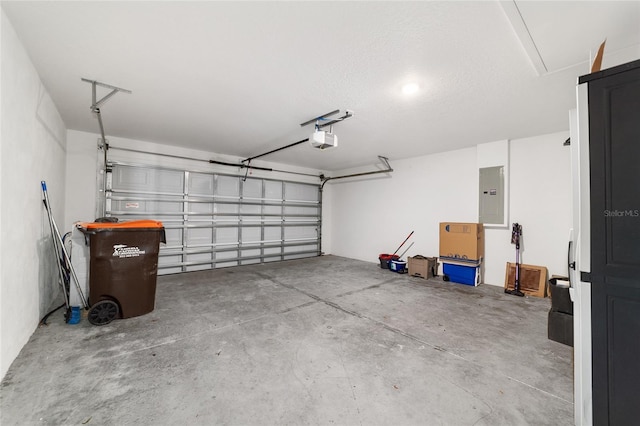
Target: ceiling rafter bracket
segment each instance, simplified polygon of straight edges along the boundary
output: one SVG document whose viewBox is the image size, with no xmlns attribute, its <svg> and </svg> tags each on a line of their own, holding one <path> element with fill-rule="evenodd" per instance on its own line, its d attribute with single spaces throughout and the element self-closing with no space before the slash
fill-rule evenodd
<svg viewBox="0 0 640 426">
<path fill-rule="evenodd" d="M 90 107 L 91 110 L 95 112 L 99 112 L 99 107 L 110 98 L 117 93 L 120 92 L 131 94 L 132 92 L 131 90 L 125 89 L 107 84 L 94 80 L 87 79 L 81 78 L 82 81 L 92 84 L 92 104 Z M 102 99 L 97 100 L 97 88 L 98 86 L 112 90 L 108 94 L 101 98 Z"/>
<path fill-rule="evenodd" d="M 332 119 L 327 118 L 331 116 L 337 114 L 342 110 L 338 109 L 330 112 L 316 117 L 306 121 L 300 124 L 301 128 L 312 123 L 315 123 L 315 129 L 317 130 L 327 126 L 331 126 L 336 123 L 343 121 L 349 118 L 353 117 L 353 111 L 349 110 L 345 110 L 345 113 L 340 117 Z M 325 123 L 319 123 L 323 121 L 328 121 Z"/>
<path fill-rule="evenodd" d="M 132 93 L 130 90 L 121 88 L 93 80 L 81 78 L 82 81 L 92 84 L 92 104 L 90 108 L 92 112 L 96 113 L 99 123 L 102 140 L 105 145 L 105 165 L 106 163 L 106 152 L 108 147 L 101 115 L 100 106 L 101 105 L 114 95 L 119 92 L 130 94 Z M 97 88 L 98 86 L 112 90 L 106 95 L 98 100 L 97 97 Z"/>
<path fill-rule="evenodd" d="M 102 191 L 104 196 L 106 196 L 107 190 L 107 180 L 106 176 L 108 172 L 108 156 L 109 144 L 106 138 L 104 127 L 101 115 L 100 106 L 115 94 L 119 92 L 130 94 L 132 93 L 130 90 L 117 87 L 93 80 L 81 78 L 82 81 L 92 84 L 92 102 L 90 109 L 97 117 L 100 129 L 101 139 L 102 144 L 98 143 L 99 149 L 102 149 L 103 153 L 103 168 Z M 109 93 L 98 100 L 97 97 L 97 86 L 112 90 Z"/>
</svg>

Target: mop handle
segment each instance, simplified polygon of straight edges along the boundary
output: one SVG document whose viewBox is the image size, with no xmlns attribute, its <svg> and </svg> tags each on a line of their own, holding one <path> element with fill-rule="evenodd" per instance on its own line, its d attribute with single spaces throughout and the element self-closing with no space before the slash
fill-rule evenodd
<svg viewBox="0 0 640 426">
<path fill-rule="evenodd" d="M 413 234 L 414 232 L 415 231 L 411 231 L 411 232 L 408 236 L 396 250 L 392 255 L 392 258 L 399 250 Z"/>
<path fill-rule="evenodd" d="M 70 307 L 69 300 L 69 296 L 66 289 L 65 282 L 65 276 L 59 258 L 59 252 L 60 252 L 56 238 L 54 236 L 54 228 L 51 213 L 49 207 L 47 203 L 46 198 L 43 197 L 43 201 L 47 214 L 49 221 L 50 229 L 52 238 L 51 240 L 53 245 L 54 253 L 56 257 L 56 262 L 60 283 L 62 290 L 65 302 L 66 308 L 69 309 Z M 46 188 L 46 185 L 43 180 L 42 184 L 43 188 Z"/>
<path fill-rule="evenodd" d="M 57 239 L 63 254 L 65 260 L 69 266 L 70 271 L 77 290 L 84 308 L 89 310 L 89 306 L 81 287 L 80 283 L 74 268 L 71 262 L 69 254 L 65 247 L 60 233 L 54 219 L 49 200 L 48 193 L 45 180 L 40 182 L 43 190 L 44 199 L 47 209 L 48 214 L 50 219 L 50 223 L 53 229 L 54 233 L 53 237 Z"/>
<path fill-rule="evenodd" d="M 398 256 L 401 258 L 405 257 L 404 256 L 410 248 L 414 245 L 414 242 L 412 242 L 407 249 L 403 250 L 405 251 Z"/>
</svg>

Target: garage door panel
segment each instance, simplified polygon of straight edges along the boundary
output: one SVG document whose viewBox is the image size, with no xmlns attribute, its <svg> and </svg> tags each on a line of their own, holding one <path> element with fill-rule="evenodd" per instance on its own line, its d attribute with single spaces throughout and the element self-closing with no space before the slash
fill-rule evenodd
<svg viewBox="0 0 640 426">
<path fill-rule="evenodd" d="M 207 270 L 211 269 L 211 263 L 204 263 L 202 264 L 187 265 L 186 268 L 186 272 L 193 272 L 198 271 Z"/>
<path fill-rule="evenodd" d="M 224 176 L 220 175 L 215 175 L 216 189 L 216 196 L 239 198 L 240 194 L 240 179 L 237 177 Z"/>
<path fill-rule="evenodd" d="M 293 226 L 285 228 L 285 240 L 293 240 L 309 238 L 307 239 L 313 239 L 317 238 L 317 227 L 313 226 L 314 227 L 308 226 Z"/>
<path fill-rule="evenodd" d="M 223 267 L 238 266 L 238 251 L 228 251 L 226 252 L 222 252 L 216 253 L 216 267 Z"/>
<path fill-rule="evenodd" d="M 283 182 L 278 181 L 274 181 L 264 180 L 265 192 L 265 198 L 269 200 L 283 200 Z"/>
<path fill-rule="evenodd" d="M 182 227 L 184 224 L 184 218 L 182 214 L 177 214 L 169 215 L 154 215 L 150 214 L 136 217 L 127 217 L 124 219 L 129 220 L 150 219 L 154 220 L 161 221 L 165 227 L 172 227 L 170 228 Z"/>
<path fill-rule="evenodd" d="M 280 227 L 265 227 L 264 230 L 264 240 L 267 241 L 280 241 L 282 238 L 282 232 Z"/>
<path fill-rule="evenodd" d="M 234 243 L 238 243 L 239 239 L 238 228 L 236 227 L 231 227 L 227 228 L 217 228 L 215 231 L 215 243 L 217 244 Z"/>
<path fill-rule="evenodd" d="M 183 203 L 181 202 L 156 201 L 146 203 L 146 204 L 151 212 L 160 212 L 164 213 L 168 212 L 175 213 L 179 213 L 183 212 Z"/>
<path fill-rule="evenodd" d="M 189 180 L 189 194 L 197 196 L 214 196 L 214 175 L 195 173 L 190 173 Z"/>
<path fill-rule="evenodd" d="M 280 247 L 275 247 L 273 248 L 265 248 L 264 251 L 264 255 L 271 256 L 280 256 L 282 253 L 282 251 Z"/>
<path fill-rule="evenodd" d="M 313 251 L 317 250 L 317 244 L 311 244 L 307 245 L 298 245 L 286 247 L 284 249 L 284 253 L 288 254 L 304 252 Z"/>
<path fill-rule="evenodd" d="M 125 200 L 111 200 L 111 210 L 134 215 L 144 213 L 178 212 L 182 212 L 182 201 L 158 201 L 156 200 L 148 201 L 141 198 L 133 198 L 129 197 Z"/>
<path fill-rule="evenodd" d="M 243 182 L 242 190 L 242 194 L 243 198 L 248 199 L 246 198 L 253 199 L 261 199 L 263 190 L 263 181 L 260 179 L 248 179 Z"/>
<path fill-rule="evenodd" d="M 287 182 L 285 185 L 285 199 L 295 201 L 300 201 L 317 202 L 319 199 L 319 193 L 317 185 L 304 184 L 292 183 Z"/>
<path fill-rule="evenodd" d="M 216 268 L 221 268 L 230 267 L 239 266 L 239 265 L 238 261 L 231 261 L 229 262 L 222 262 L 216 263 Z"/>
<path fill-rule="evenodd" d="M 189 203 L 188 204 L 188 212 L 193 213 L 200 214 L 207 214 L 212 215 L 213 213 L 213 204 L 211 203 L 199 202 L 191 202 Z"/>
<path fill-rule="evenodd" d="M 150 192 L 173 193 L 182 193 L 184 188 L 184 173 L 180 171 L 128 166 L 120 166 L 113 169 L 112 176 L 112 186 L 121 190 Z"/>
<path fill-rule="evenodd" d="M 242 243 L 258 243 L 261 241 L 262 227 L 254 227 L 252 228 L 243 228 L 242 233 Z"/>
<path fill-rule="evenodd" d="M 166 275 L 180 273 L 184 272 L 182 267 L 180 266 L 176 266 L 174 267 L 163 267 L 161 270 L 160 268 L 158 274 L 161 275 Z"/>
<path fill-rule="evenodd" d="M 288 258 L 319 255 L 319 234 L 317 230 L 320 224 L 321 208 L 319 200 L 319 185 L 255 178 L 160 168 L 152 166 L 132 166 L 112 163 L 108 192 L 107 215 L 114 215 L 123 220 L 148 219 L 161 220 L 165 226 L 167 244 L 160 245 L 159 274 L 172 273 L 281 260 Z"/>
<path fill-rule="evenodd" d="M 283 260 L 290 260 L 301 259 L 309 257 L 309 254 L 303 253 L 299 253 L 301 254 L 288 254 L 284 256 L 283 255 Z"/>
<path fill-rule="evenodd" d="M 212 257 L 212 253 L 196 253 L 194 254 L 188 254 L 185 256 L 187 265 L 188 264 L 198 264 L 207 263 L 211 264 L 213 261 Z M 210 269 L 210 264 L 209 267 Z"/>
<path fill-rule="evenodd" d="M 261 250 L 259 249 L 251 249 L 247 250 L 241 250 L 240 255 L 241 258 L 258 257 L 261 255 Z"/>
<path fill-rule="evenodd" d="M 258 205 L 242 205 L 240 209 L 240 213 L 243 214 L 251 214 L 260 215 L 262 211 L 262 206 Z"/>
<path fill-rule="evenodd" d="M 212 241 L 212 237 L 213 231 L 211 228 L 188 228 L 186 231 L 186 242 L 188 247 L 194 247 L 206 245 L 210 245 Z"/>
<path fill-rule="evenodd" d="M 317 217 L 318 215 L 319 208 L 315 206 L 305 207 L 307 206 L 285 206 L 284 211 L 284 216 L 293 215 L 301 215 L 312 216 Z"/>
<path fill-rule="evenodd" d="M 153 189 L 155 190 L 159 190 L 159 192 L 182 193 L 184 188 L 184 173 L 177 171 L 160 169 L 155 171 L 153 175 L 154 186 Z"/>
<path fill-rule="evenodd" d="M 182 228 L 172 227 L 166 223 L 164 223 L 165 227 L 166 246 L 173 246 L 182 245 L 182 240 L 183 230 Z"/>
<path fill-rule="evenodd" d="M 282 206 L 265 205 L 264 208 L 264 214 L 267 215 L 282 215 L 283 210 Z"/>
<path fill-rule="evenodd" d="M 180 265 L 182 262 L 182 255 L 174 255 L 168 256 L 160 255 L 158 261 L 158 265 L 159 271 L 161 270 L 165 273 L 177 273 L 182 271 L 182 267 Z"/>
<path fill-rule="evenodd" d="M 216 261 L 222 261 L 230 259 L 237 259 L 239 251 L 237 250 L 230 250 L 226 251 L 216 252 Z"/>
<path fill-rule="evenodd" d="M 235 204 L 215 204 L 214 207 L 214 212 L 217 214 L 238 214 L 240 205 Z"/>
</svg>

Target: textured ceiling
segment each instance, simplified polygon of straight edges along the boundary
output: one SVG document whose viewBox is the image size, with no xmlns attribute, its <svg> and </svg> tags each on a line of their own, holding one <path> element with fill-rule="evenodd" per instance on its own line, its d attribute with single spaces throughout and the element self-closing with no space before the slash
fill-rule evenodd
<svg viewBox="0 0 640 426">
<path fill-rule="evenodd" d="M 99 133 L 98 121 L 90 112 L 91 86 L 81 81 L 82 77 L 129 89 L 133 94 L 117 94 L 101 107 L 107 137 L 116 136 L 200 149 L 247 158 L 308 137 L 313 129 L 298 124 L 334 109 L 354 110 L 354 117 L 334 126 L 340 147 L 322 152 L 305 144 L 270 155 L 265 160 L 330 171 L 375 163 L 377 154 L 397 159 L 460 148 L 497 140 L 526 137 L 568 129 L 568 109 L 575 107 L 575 83 L 578 76 L 588 73 L 590 56 L 605 37 L 612 50 L 605 50 L 605 67 L 640 58 L 640 21 L 638 2 L 507 2 L 516 5 L 525 28 L 547 64 L 549 72 L 540 74 L 534 67 L 510 16 L 499 2 L 21 2 L 2 2 L 2 6 L 25 46 L 69 129 Z M 405 82 L 416 82 L 421 90 L 409 98 L 400 91 Z"/>
<path fill-rule="evenodd" d="M 600 44 L 606 38 L 606 51 L 608 55 L 628 53 L 638 52 L 640 47 L 640 1 L 613 2 L 609 1 L 578 1 L 563 3 L 561 13 L 554 13 L 554 4 L 542 5 L 532 1 L 517 1 L 517 7 L 546 66 L 548 72 L 553 72 L 577 65 L 582 65 L 581 69 L 588 70 Z"/>
</svg>

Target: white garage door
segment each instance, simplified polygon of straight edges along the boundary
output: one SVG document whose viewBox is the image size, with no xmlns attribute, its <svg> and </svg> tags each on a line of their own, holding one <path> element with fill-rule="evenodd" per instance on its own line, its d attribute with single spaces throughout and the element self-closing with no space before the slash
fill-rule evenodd
<svg viewBox="0 0 640 426">
<path fill-rule="evenodd" d="M 113 163 L 107 178 L 106 214 L 123 220 L 152 219 L 163 221 L 166 230 L 167 244 L 160 247 L 159 274 L 165 274 L 315 256 L 320 255 L 321 202 L 319 185 L 249 177 L 245 178 L 215 173 L 206 173 L 147 166 L 130 165 Z"/>
</svg>

